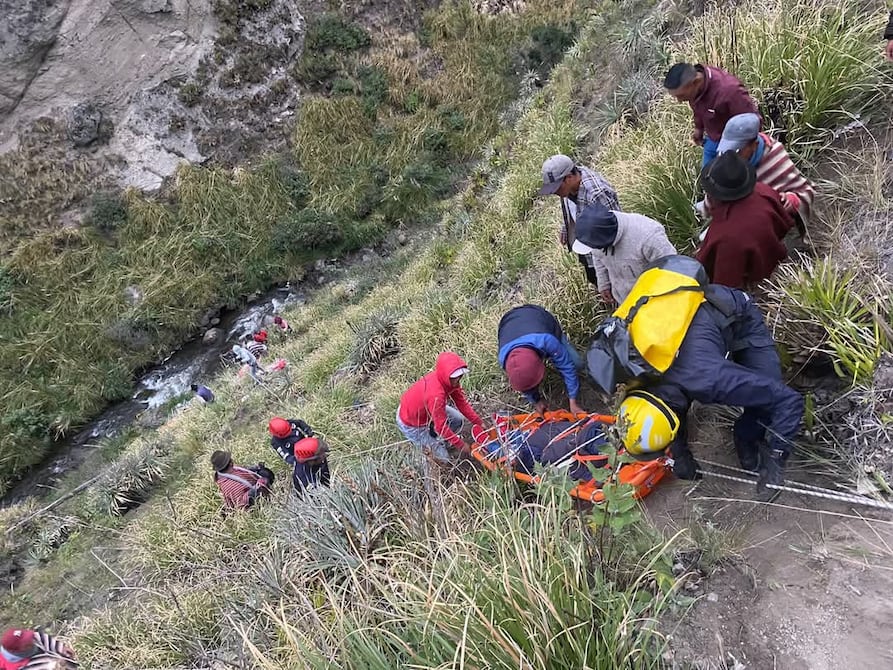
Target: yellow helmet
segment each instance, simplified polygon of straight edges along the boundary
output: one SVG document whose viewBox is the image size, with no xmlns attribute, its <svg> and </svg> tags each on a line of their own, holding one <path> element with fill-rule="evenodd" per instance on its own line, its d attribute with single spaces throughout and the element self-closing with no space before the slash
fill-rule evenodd
<svg viewBox="0 0 893 670">
<path fill-rule="evenodd" d="M 661 399 L 650 393 L 639 389 L 628 393 L 621 404 L 618 415 L 620 425 L 625 427 L 623 443 L 627 451 L 633 455 L 658 453 L 666 449 L 675 437 L 680 425 L 677 415 Z"/>
</svg>

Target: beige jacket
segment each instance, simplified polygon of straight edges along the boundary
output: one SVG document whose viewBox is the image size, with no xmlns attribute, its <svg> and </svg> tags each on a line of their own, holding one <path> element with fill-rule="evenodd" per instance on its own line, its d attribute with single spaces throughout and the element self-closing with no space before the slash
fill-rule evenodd
<svg viewBox="0 0 893 670">
<path fill-rule="evenodd" d="M 592 253 L 593 264 L 597 277 L 597 286 L 600 291 L 610 288 L 613 297 L 619 303 L 623 301 L 631 290 L 635 282 L 647 265 L 653 261 L 668 255 L 675 255 L 677 251 L 667 237 L 664 227 L 658 222 L 643 215 L 614 211 L 618 224 L 618 230 L 613 247 L 605 251 L 597 250 Z"/>
</svg>

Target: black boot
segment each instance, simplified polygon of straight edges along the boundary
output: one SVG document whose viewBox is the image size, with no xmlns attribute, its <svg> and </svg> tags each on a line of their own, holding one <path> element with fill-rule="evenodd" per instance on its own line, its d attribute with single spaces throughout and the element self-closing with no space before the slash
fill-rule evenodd
<svg viewBox="0 0 893 670">
<path fill-rule="evenodd" d="M 740 465 L 742 469 L 753 472 L 758 471 L 760 460 L 760 449 L 759 442 L 744 441 L 735 437 L 734 443 Z"/>
<path fill-rule="evenodd" d="M 757 489 L 758 493 L 763 494 L 769 490 L 767 485 L 780 486 L 784 485 L 784 473 L 787 453 L 779 449 L 771 449 L 767 446 L 761 450 L 761 460 L 757 485 Z"/>
<path fill-rule="evenodd" d="M 673 453 L 673 472 L 679 479 L 691 480 L 703 478 L 700 472 L 700 466 L 688 448 L 679 449 L 679 453 Z"/>
</svg>

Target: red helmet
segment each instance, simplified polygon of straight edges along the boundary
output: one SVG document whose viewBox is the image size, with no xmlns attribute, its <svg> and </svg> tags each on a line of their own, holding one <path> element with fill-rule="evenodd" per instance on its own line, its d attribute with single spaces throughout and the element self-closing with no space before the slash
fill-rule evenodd
<svg viewBox="0 0 893 670">
<path fill-rule="evenodd" d="M 278 417 L 273 417 L 269 423 L 269 431 L 274 437 L 281 438 L 286 438 L 291 434 L 292 430 L 291 424 L 285 419 Z"/>
<path fill-rule="evenodd" d="M 305 437 L 294 444 L 294 456 L 300 461 L 305 461 L 310 459 L 317 454 L 319 447 L 319 440 L 315 437 Z"/>
<path fill-rule="evenodd" d="M 268 334 L 266 330 L 260 330 L 253 335 L 253 339 L 257 342 L 262 343 L 266 342 L 267 338 L 268 338 Z"/>
</svg>

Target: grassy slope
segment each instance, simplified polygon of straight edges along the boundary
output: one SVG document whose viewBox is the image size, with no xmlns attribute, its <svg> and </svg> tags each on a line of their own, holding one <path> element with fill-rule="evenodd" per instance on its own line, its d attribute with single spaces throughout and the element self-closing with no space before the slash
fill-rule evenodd
<svg viewBox="0 0 893 670">
<path fill-rule="evenodd" d="M 27 145 L 1 158 L 0 170 L 15 177 L 0 183 L 0 234 L 6 243 L 0 270 L 0 311 L 0 492 L 8 477 L 42 458 L 55 438 L 98 411 L 105 403 L 128 396 L 133 372 L 196 331 L 201 314 L 209 307 L 238 304 L 241 297 L 277 281 L 300 275 L 306 261 L 372 243 L 393 227 L 429 216 L 430 206 L 450 188 L 456 167 L 464 165 L 496 130 L 499 112 L 517 93 L 519 68 L 538 59 L 525 57 L 536 42 L 530 33 L 543 25 L 567 30 L 574 10 L 573 2 L 548 3 L 536 0 L 522 16 L 490 21 L 461 3 L 446 2 L 425 19 L 425 45 L 414 35 L 377 35 L 368 51 L 353 51 L 343 57 L 351 73 L 366 72 L 375 89 L 306 96 L 295 136 L 295 156 L 235 170 L 183 166 L 166 199 L 150 198 L 131 192 L 123 203 L 97 202 L 82 227 L 47 228 L 65 209 L 85 199 L 100 178 L 78 162 L 50 161 Z M 336 22 L 334 41 L 348 28 Z"/>
<path fill-rule="evenodd" d="M 423 666 L 459 663 L 516 668 L 522 654 L 535 667 L 546 667 L 538 654 L 548 649 L 550 667 L 655 667 L 655 644 L 633 634 L 666 603 L 627 572 L 618 572 L 587 527 L 562 522 L 561 496 L 542 499 L 533 516 L 517 510 L 500 485 L 467 488 L 457 483 L 428 500 L 401 450 L 384 446 L 399 437 L 391 420 L 401 391 L 446 347 L 462 352 L 471 366 L 469 386 L 477 403 L 515 402 L 505 391 L 495 357 L 495 326 L 504 308 L 528 299 L 555 311 L 580 345 L 599 315 L 575 262 L 554 243 L 555 203 L 531 203 L 542 157 L 559 150 L 572 151 L 583 134 L 570 113 L 589 60 L 636 62 L 627 48 L 630 27 L 610 13 L 592 19 L 550 85 L 528 102 L 513 132 L 504 134 L 473 175 L 469 189 L 451 202 L 436 235 L 408 266 L 355 297 L 337 285 L 290 317 L 303 331 L 276 350 L 294 363 L 294 387 L 273 395 L 241 386 L 228 376 L 217 381 L 218 403 L 177 414 L 161 432 L 170 436 L 175 448 L 196 456 L 200 467 L 182 471 L 182 488 L 154 504 L 123 530 L 127 551 L 122 571 L 144 590 L 126 602 L 92 614 L 77 625 L 76 641 L 84 657 L 96 663 L 142 667 L 175 665 L 246 653 L 262 667 L 323 667 L 336 656 L 341 667 L 393 667 L 413 660 Z M 263 425 L 271 413 L 298 414 L 327 434 L 339 483 L 316 505 L 286 502 L 284 493 L 252 514 L 219 519 L 217 494 L 202 463 L 223 442 L 240 461 L 271 460 Z M 684 204 L 693 190 L 696 152 L 682 149 L 688 122 L 686 113 L 660 99 L 644 126 L 606 128 L 598 165 L 619 187 L 624 205 L 664 219 L 678 243 L 684 242 L 692 227 Z M 880 11 L 853 19 L 842 30 L 829 9 L 810 10 L 811 5 L 769 6 L 754 12 L 751 26 L 739 15 L 738 52 L 759 55 L 747 42 L 763 38 L 755 26 L 784 25 L 780 18 L 801 11 L 797 32 L 778 37 L 804 45 L 846 44 L 850 57 L 827 67 L 859 66 L 844 79 L 847 91 L 823 117 L 827 128 L 865 107 L 864 93 L 885 84 L 871 38 L 882 24 Z M 350 327 L 382 314 L 398 314 L 399 355 L 385 361 L 366 360 L 371 378 L 340 371 L 362 346 Z M 834 225 L 853 186 L 874 192 L 858 175 L 871 166 L 864 162 L 846 179 L 822 183 L 830 204 L 814 227 L 818 238 L 847 233 Z M 631 571 L 661 582 L 661 546 L 641 530 L 656 549 Z M 814 164 L 840 161 L 836 148 L 818 146 L 803 150 Z M 579 622 L 594 633 L 584 649 L 563 633 Z M 820 140 L 825 130 L 796 126 L 802 142 Z M 674 48 L 695 56 L 701 48 L 698 37 Z M 624 543 L 641 550 L 639 531 L 632 531 Z M 543 574 L 553 575 L 552 588 L 536 589 Z M 702 23 L 727 23 L 721 14 L 711 14 Z M 601 581 L 604 571 L 616 578 L 612 586 Z M 581 572 L 594 575 L 589 583 L 579 582 Z M 233 587 L 221 598 L 220 583 Z M 628 6 L 616 10 L 637 18 Z M 755 72 L 745 60 L 740 71 Z"/>
</svg>

